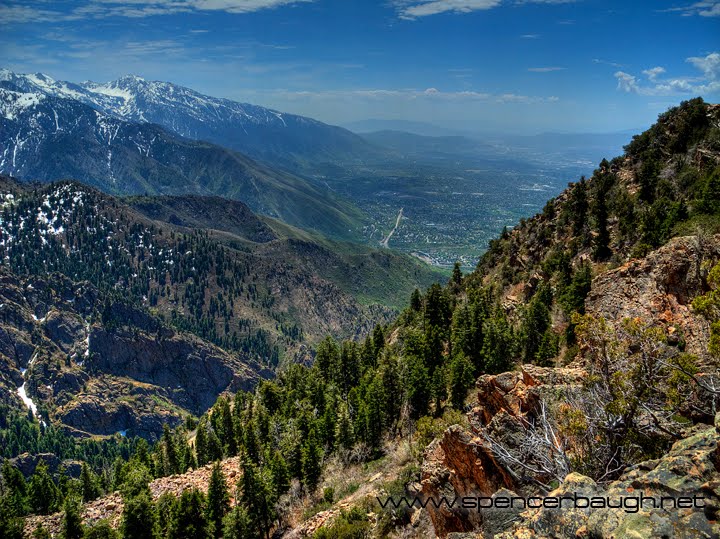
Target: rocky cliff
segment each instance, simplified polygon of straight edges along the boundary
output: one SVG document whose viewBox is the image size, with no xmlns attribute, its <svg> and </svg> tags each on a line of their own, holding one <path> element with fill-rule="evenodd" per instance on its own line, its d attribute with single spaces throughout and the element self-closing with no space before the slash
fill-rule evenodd
<svg viewBox="0 0 720 539">
<path fill-rule="evenodd" d="M 264 372 L 255 362 L 240 354 L 231 354 L 194 336 L 174 330 L 155 317 L 118 299 L 111 300 L 87 282 L 77 284 L 58 274 L 48 279 L 36 277 L 21 278 L 0 267 L 0 360 L 3 366 L 0 382 L 0 399 L 19 407 L 32 409 L 43 421 L 56 423 L 77 435 L 122 433 L 153 438 L 161 434 L 164 423 L 177 424 L 187 414 L 201 414 L 226 390 L 249 389 Z M 97 311 L 98 304 L 106 306 L 102 314 Z"/>
</svg>

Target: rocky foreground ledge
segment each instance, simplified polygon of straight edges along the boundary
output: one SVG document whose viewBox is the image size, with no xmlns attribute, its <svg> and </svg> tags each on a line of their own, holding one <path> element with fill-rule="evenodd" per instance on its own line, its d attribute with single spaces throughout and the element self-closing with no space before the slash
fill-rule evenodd
<svg viewBox="0 0 720 539">
<path fill-rule="evenodd" d="M 562 508 L 470 510 L 466 511 L 451 510 L 446 506 L 426 506 L 438 537 L 516 539 L 577 538 L 607 539 L 664 537 L 681 538 L 720 538 L 720 412 L 714 426 L 699 424 L 689 428 L 662 458 L 643 462 L 628 469 L 618 480 L 606 485 L 597 484 L 591 478 L 571 472 L 560 485 L 546 496 L 555 498 L 579 496 L 610 498 L 612 506 L 627 498 L 651 497 L 657 499 L 668 497 L 672 499 L 702 497 L 703 508 L 652 508 L 650 502 L 636 512 L 629 508 Z M 526 364 L 521 371 L 492 376 L 486 375 L 478 380 L 478 405 L 469 413 L 470 429 L 453 426 L 427 448 L 422 470 L 422 494 L 425 498 L 486 497 L 512 497 L 538 494 L 532 488 L 507 471 L 488 447 L 480 433 L 482 427 L 503 435 L 508 443 L 521 431 L 521 418 L 540 400 L 559 390 L 580 384 L 584 374 L 581 368 L 543 368 Z"/>
</svg>

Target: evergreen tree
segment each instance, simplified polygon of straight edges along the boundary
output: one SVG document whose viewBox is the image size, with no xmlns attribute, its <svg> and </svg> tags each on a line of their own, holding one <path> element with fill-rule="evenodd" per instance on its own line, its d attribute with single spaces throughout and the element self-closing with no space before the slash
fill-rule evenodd
<svg viewBox="0 0 720 539">
<path fill-rule="evenodd" d="M 380 448 L 381 444 L 381 438 L 384 424 L 383 409 L 385 398 L 384 388 L 382 386 L 382 381 L 379 376 L 375 376 L 368 385 L 366 392 L 364 404 L 365 436 L 365 441 L 375 455 Z M 320 474 L 321 468 L 317 474 L 318 480 Z"/>
<path fill-rule="evenodd" d="M 122 487 L 123 503 L 123 510 L 120 530 L 123 539 L 156 539 L 158 535 L 158 522 L 156 508 L 152 500 L 148 484 L 150 478 L 147 469 L 141 465 L 128 472 L 126 480 Z"/>
<path fill-rule="evenodd" d="M 54 512 L 59 508 L 60 500 L 60 492 L 50 476 L 45 462 L 41 459 L 36 467 L 30 482 L 28 492 L 29 494 L 28 499 L 31 510 L 35 513 L 43 515 L 49 514 Z"/>
<path fill-rule="evenodd" d="M 240 481 L 241 489 L 240 501 L 245 508 L 250 519 L 251 529 L 256 530 L 268 539 L 271 526 L 275 518 L 274 501 L 270 487 L 268 483 L 254 463 L 246 461 L 243 467 L 243 474 Z"/>
<path fill-rule="evenodd" d="M 608 196 L 610 189 L 614 182 L 614 176 L 608 172 L 601 172 L 596 175 L 595 188 L 595 195 L 593 209 L 595 224 L 597 232 L 594 241 L 593 256 L 595 260 L 606 260 L 612 253 L 609 247 L 610 239 L 610 233 L 608 227 Z"/>
<path fill-rule="evenodd" d="M 178 452 L 175 440 L 167 424 L 163 424 L 162 447 L 164 450 L 165 465 L 163 475 L 171 475 L 180 473 L 180 464 L 178 456 Z"/>
<path fill-rule="evenodd" d="M 99 486 L 99 481 L 96 475 L 84 461 L 81 468 L 81 476 L 80 474 L 82 501 L 86 503 L 95 499 L 101 494 Z"/>
<path fill-rule="evenodd" d="M 225 478 L 219 463 L 220 462 L 216 462 L 213 467 L 208 488 L 207 503 L 207 520 L 210 527 L 215 538 L 220 538 L 223 530 L 222 521 L 229 509 L 229 494 Z"/>
<path fill-rule="evenodd" d="M 372 336 L 372 340 L 374 348 L 375 358 L 377 361 L 378 356 L 385 346 L 385 337 L 384 330 L 382 325 L 378 324 L 374 328 Z"/>
<path fill-rule="evenodd" d="M 450 322 L 452 314 L 449 299 L 447 295 L 440 285 L 435 282 L 428 290 L 425 301 L 425 316 L 426 324 L 432 327 L 446 329 Z"/>
<path fill-rule="evenodd" d="M 482 352 L 483 362 L 488 373 L 499 373 L 508 370 L 511 366 L 514 352 L 513 347 L 513 337 L 511 328 L 504 313 L 498 309 L 493 316 L 487 319 L 483 325 L 484 339 Z"/>
<path fill-rule="evenodd" d="M 318 484 L 322 471 L 321 461 L 322 453 L 316 436 L 315 429 L 311 430 L 305 443 L 302 449 L 301 460 L 303 481 L 307 489 L 310 493 L 314 492 Z"/>
<path fill-rule="evenodd" d="M 697 206 L 698 210 L 704 213 L 711 214 L 715 214 L 720 213 L 720 167 L 716 167 L 712 173 L 707 177 L 701 190 L 699 200 Z"/>
<path fill-rule="evenodd" d="M 419 312 L 422 310 L 422 297 L 420 291 L 416 288 L 411 295 L 410 303 L 410 307 L 412 311 Z"/>
<path fill-rule="evenodd" d="M 238 449 L 234 431 L 232 416 L 228 400 L 222 396 L 215 406 L 216 412 L 219 418 L 219 424 L 218 435 L 223 444 L 225 456 L 236 456 Z"/>
<path fill-rule="evenodd" d="M 276 498 L 278 498 L 290 489 L 290 473 L 287 464 L 280 451 L 277 450 L 273 452 L 272 456 L 269 460 L 269 466 L 272 479 L 273 491 Z"/>
<path fill-rule="evenodd" d="M 550 317 L 549 304 L 551 300 L 549 296 L 549 287 L 541 283 L 538 290 L 529 303 L 524 314 L 522 323 L 521 332 L 523 339 L 523 358 L 525 362 L 534 362 L 542 340 L 544 335 L 550 327 Z"/>
<path fill-rule="evenodd" d="M 208 522 L 206 516 L 206 508 L 205 497 L 202 492 L 195 488 L 184 490 L 177 505 L 172 524 L 170 527 L 169 539 L 205 539 L 209 537 L 208 530 Z"/>
<path fill-rule="evenodd" d="M 580 181 L 574 185 L 570 193 L 569 207 L 571 214 L 573 236 L 584 238 L 586 233 L 588 205 L 587 190 L 587 183 L 584 176 Z"/>
<path fill-rule="evenodd" d="M 13 504 L 5 495 L 0 498 L 0 536 L 4 539 L 23 539 L 24 535 L 23 530 L 23 521 L 21 517 L 15 514 Z"/>
<path fill-rule="evenodd" d="M 63 509 L 64 507 L 61 534 L 62 539 L 81 539 L 84 534 L 84 528 L 82 523 L 82 519 L 80 514 L 81 500 L 74 495 L 68 495 L 65 499 Z"/>
<path fill-rule="evenodd" d="M 455 291 L 459 290 L 463 280 L 463 276 L 460 265 L 460 262 L 456 261 L 454 264 L 452 275 L 449 282 L 450 287 Z"/>
<path fill-rule="evenodd" d="M 407 367 L 406 386 L 407 399 L 410 406 L 411 417 L 417 419 L 426 414 L 428 409 L 430 398 L 430 379 L 428 370 L 421 358 L 413 355 L 406 358 Z"/>
<path fill-rule="evenodd" d="M 112 528 L 107 520 L 104 519 L 99 521 L 90 527 L 86 527 L 83 539 L 120 539 L 118 532 Z"/>
<path fill-rule="evenodd" d="M 256 529 L 253 529 L 251 520 L 248 514 L 247 510 L 244 506 L 238 505 L 233 508 L 223 521 L 223 539 L 253 539 L 260 536 Z"/>
<path fill-rule="evenodd" d="M 24 477 L 21 472 L 6 459 L 2 465 L 2 495 L 6 500 L 14 516 L 23 516 L 27 511 L 28 507 L 28 487 Z"/>
<path fill-rule="evenodd" d="M 353 438 L 352 425 L 346 403 L 345 402 L 341 402 L 338 407 L 335 438 L 337 447 L 344 449 L 350 449 L 354 442 Z"/>
<path fill-rule="evenodd" d="M 337 368 L 337 364 L 339 363 L 339 347 L 332 337 L 328 336 L 318 345 L 314 364 L 319 371 L 326 380 L 332 380 Z"/>
<path fill-rule="evenodd" d="M 474 381 L 473 370 L 473 366 L 464 354 L 461 352 L 456 354 L 451 362 L 449 371 L 450 397 L 452 405 L 455 409 L 459 410 L 463 409 L 464 402 L 467 391 L 472 385 Z"/>
<path fill-rule="evenodd" d="M 156 503 L 156 509 L 158 520 L 158 529 L 159 537 L 163 539 L 168 539 L 172 525 L 177 508 L 178 502 L 178 498 L 173 494 L 169 492 L 164 492 L 158 499 Z"/>
</svg>

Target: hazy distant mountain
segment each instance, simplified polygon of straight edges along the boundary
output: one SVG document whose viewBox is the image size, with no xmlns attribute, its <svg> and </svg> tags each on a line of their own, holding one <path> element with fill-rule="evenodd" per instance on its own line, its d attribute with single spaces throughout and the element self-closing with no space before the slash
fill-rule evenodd
<svg viewBox="0 0 720 539">
<path fill-rule="evenodd" d="M 478 157 L 490 153 L 494 153 L 494 148 L 477 140 L 459 135 L 437 136 L 425 136 L 402 131 L 388 130 L 364 133 L 362 137 L 370 143 L 387 148 L 404 156 L 410 156 L 425 159 L 430 159 L 436 157 L 456 156 L 463 155 Z"/>
<path fill-rule="evenodd" d="M 424 122 L 401 120 L 373 119 L 369 119 L 342 124 L 344 127 L 356 133 L 363 134 L 381 131 L 399 131 L 424 136 L 429 136 L 433 137 L 438 136 L 468 135 L 467 133 L 460 130 L 455 130 L 438 126 Z"/>
<path fill-rule="evenodd" d="M 112 194 L 214 194 L 241 200 L 258 212 L 277 217 L 293 225 L 316 230 L 338 237 L 354 237 L 362 221 L 362 214 L 350 204 L 335 197 L 329 190 L 317 187 L 305 180 L 257 162 L 239 153 L 208 143 L 183 138 L 154 124 L 131 122 L 93 108 L 76 100 L 39 92 L 28 92 L 27 84 L 22 90 L 11 81 L 0 82 L 0 172 L 29 180 L 50 181 L 65 178 L 78 179 Z M 63 87 L 62 94 L 71 94 L 73 88 Z"/>
<path fill-rule="evenodd" d="M 7 70 L 0 70 L 0 79 L 11 83 L 21 90 L 74 99 L 110 115 L 135 122 L 156 123 L 185 137 L 212 142 L 267 161 L 275 166 L 296 169 L 312 169 L 316 163 L 358 160 L 377 151 L 361 138 L 345 129 L 329 125 L 310 118 L 280 112 L 255 105 L 207 96 L 188 88 L 166 82 L 150 81 L 131 75 L 107 83 L 83 82 L 78 84 L 55 80 L 44 74 L 17 74 Z"/>
</svg>

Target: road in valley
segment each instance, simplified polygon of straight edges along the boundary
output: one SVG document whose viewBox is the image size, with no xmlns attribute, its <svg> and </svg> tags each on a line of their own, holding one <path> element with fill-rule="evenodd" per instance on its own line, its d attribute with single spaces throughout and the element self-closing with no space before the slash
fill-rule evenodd
<svg viewBox="0 0 720 539">
<path fill-rule="evenodd" d="M 394 227 L 387 236 L 380 242 L 383 247 L 389 248 L 389 241 L 399 226 L 403 215 L 403 208 L 401 208 L 397 217 L 397 219 Z"/>
</svg>

